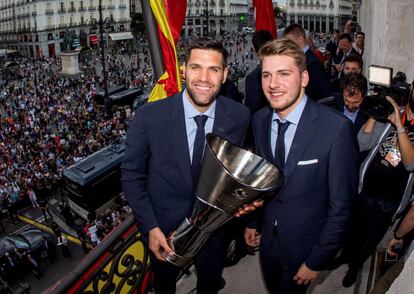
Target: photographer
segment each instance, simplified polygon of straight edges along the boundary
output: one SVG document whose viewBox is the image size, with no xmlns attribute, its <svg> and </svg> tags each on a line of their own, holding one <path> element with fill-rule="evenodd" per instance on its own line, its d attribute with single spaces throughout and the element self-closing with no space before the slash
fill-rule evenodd
<svg viewBox="0 0 414 294">
<path fill-rule="evenodd" d="M 404 107 L 402 112 L 394 100 L 387 95 L 386 99 L 393 106 L 394 112 L 388 117 L 389 123 L 383 123 L 379 122 L 371 116 L 357 135 L 361 151 L 370 150 L 369 154 L 361 166 L 360 173 L 359 194 L 359 203 L 351 230 L 352 237 L 345 246 L 341 256 L 336 261 L 338 266 L 340 261 L 349 263 L 349 269 L 342 282 L 343 287 L 350 287 L 356 280 L 358 272 L 368 257 L 372 254 L 390 226 L 395 215 L 401 212 L 407 204 L 412 193 L 414 162 L 414 149 L 412 140 L 414 140 L 414 100 L 412 90 L 409 101 Z"/>
</svg>

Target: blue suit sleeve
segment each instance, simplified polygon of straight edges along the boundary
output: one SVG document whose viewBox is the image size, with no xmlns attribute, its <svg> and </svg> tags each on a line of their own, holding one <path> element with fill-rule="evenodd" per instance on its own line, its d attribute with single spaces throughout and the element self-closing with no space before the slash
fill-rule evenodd
<svg viewBox="0 0 414 294">
<path fill-rule="evenodd" d="M 356 140 L 353 132 L 351 122 L 349 121 L 342 124 L 333 140 L 329 158 L 329 170 L 328 174 L 329 194 L 329 205 L 328 218 L 318 240 L 305 260 L 305 264 L 311 269 L 317 271 L 322 270 L 335 255 L 342 245 L 346 231 L 350 223 L 350 219 L 354 201 L 357 195 L 358 173 L 358 157 Z"/>
<path fill-rule="evenodd" d="M 129 203 L 142 230 L 145 233 L 154 228 L 159 226 L 150 198 L 146 190 L 146 186 L 148 174 L 148 163 L 150 159 L 150 148 L 146 130 L 144 125 L 142 113 L 138 110 L 134 118 L 131 122 L 127 133 L 125 154 L 121 168 L 122 172 L 122 186 L 124 194 Z"/>
</svg>

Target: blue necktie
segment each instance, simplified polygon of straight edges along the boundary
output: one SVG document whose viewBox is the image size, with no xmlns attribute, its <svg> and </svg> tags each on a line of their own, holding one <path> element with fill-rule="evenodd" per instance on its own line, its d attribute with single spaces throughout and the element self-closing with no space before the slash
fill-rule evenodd
<svg viewBox="0 0 414 294">
<path fill-rule="evenodd" d="M 205 115 L 199 115 L 194 117 L 194 119 L 197 125 L 197 129 L 194 143 L 192 161 L 191 168 L 192 172 L 193 183 L 194 191 L 197 186 L 200 174 L 205 142 L 205 132 L 204 127 L 208 117 Z"/>
<path fill-rule="evenodd" d="M 288 128 L 289 124 L 289 122 L 288 121 L 284 122 L 284 123 L 277 119 L 278 127 L 278 131 L 275 149 L 275 157 L 276 165 L 283 171 L 284 166 L 285 162 L 285 141 L 284 143 L 285 133 Z"/>
</svg>

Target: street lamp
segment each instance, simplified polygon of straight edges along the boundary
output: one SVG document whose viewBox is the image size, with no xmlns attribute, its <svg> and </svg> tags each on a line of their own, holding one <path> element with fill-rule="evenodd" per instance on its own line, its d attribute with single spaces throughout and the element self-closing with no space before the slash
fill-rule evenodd
<svg viewBox="0 0 414 294">
<path fill-rule="evenodd" d="M 207 36 L 211 35 L 209 33 L 209 1 L 207 0 L 205 2 L 204 0 L 205 8 L 206 6 L 205 13 L 207 25 Z"/>
<path fill-rule="evenodd" d="M 105 111 L 108 116 L 112 115 L 110 107 L 109 94 L 108 95 L 107 77 L 106 70 L 105 57 L 104 46 L 105 48 L 103 35 L 104 29 L 104 24 L 106 24 L 109 22 L 109 18 L 103 19 L 102 10 L 102 0 L 99 0 L 99 4 L 98 8 L 99 12 L 99 21 L 97 22 L 99 26 L 100 40 L 101 60 L 103 75 L 103 83 L 105 96 L 104 97 L 104 103 Z"/>
</svg>

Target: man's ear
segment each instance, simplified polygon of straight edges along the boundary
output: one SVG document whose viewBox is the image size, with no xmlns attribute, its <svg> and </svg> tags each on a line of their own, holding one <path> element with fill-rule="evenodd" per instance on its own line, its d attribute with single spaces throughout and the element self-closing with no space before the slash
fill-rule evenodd
<svg viewBox="0 0 414 294">
<path fill-rule="evenodd" d="M 307 84 L 308 86 L 309 80 L 309 74 L 307 70 L 306 70 L 302 72 L 301 79 L 301 86 L 304 88 L 306 88 Z"/>
<path fill-rule="evenodd" d="M 183 63 L 182 66 L 183 76 L 185 80 L 186 77 L 186 63 Z"/>
<path fill-rule="evenodd" d="M 224 69 L 224 73 L 223 77 L 222 84 L 224 84 L 228 76 L 228 69 L 227 65 Z"/>
</svg>

